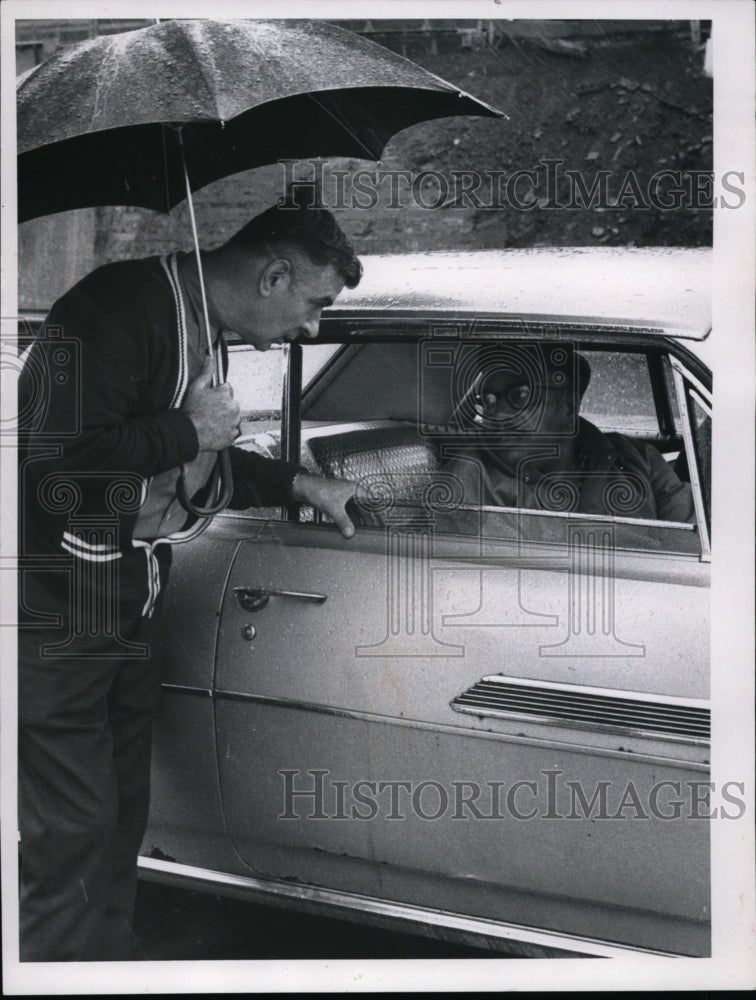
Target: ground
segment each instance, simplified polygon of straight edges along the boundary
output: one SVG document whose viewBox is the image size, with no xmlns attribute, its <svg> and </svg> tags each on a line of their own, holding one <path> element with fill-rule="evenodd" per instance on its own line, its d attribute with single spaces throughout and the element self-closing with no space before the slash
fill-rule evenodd
<svg viewBox="0 0 756 1000">
<path fill-rule="evenodd" d="M 295 912 L 142 881 L 138 886 L 133 937 L 133 958 L 141 961 L 275 959 L 321 959 L 492 958 L 501 957 L 495 952 L 404 933 Z"/>
</svg>

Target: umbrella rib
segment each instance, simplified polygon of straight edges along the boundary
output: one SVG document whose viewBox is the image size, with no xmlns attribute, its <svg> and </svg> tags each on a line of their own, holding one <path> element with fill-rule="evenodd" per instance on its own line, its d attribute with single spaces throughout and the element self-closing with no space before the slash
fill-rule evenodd
<svg viewBox="0 0 756 1000">
<path fill-rule="evenodd" d="M 215 90 L 207 74 L 204 62 L 198 55 L 195 46 L 195 41 L 191 31 L 187 31 L 187 36 L 191 43 L 188 47 L 188 54 L 204 85 L 206 96 L 212 105 L 216 118 L 222 121 L 222 117 L 219 111 L 218 103 Z M 176 21 L 166 22 L 166 24 L 176 24 Z"/>
<path fill-rule="evenodd" d="M 336 121 L 340 128 L 344 129 L 350 136 L 368 155 L 370 159 L 374 158 L 372 149 L 361 139 L 359 135 L 350 128 L 335 114 L 327 107 L 313 94 L 309 94 L 310 99 L 322 109 L 324 113 Z"/>
<path fill-rule="evenodd" d="M 161 139 L 163 158 L 164 186 L 165 196 L 165 205 L 170 212 L 171 204 L 170 179 L 168 157 L 167 132 L 167 125 L 161 124 Z"/>
</svg>

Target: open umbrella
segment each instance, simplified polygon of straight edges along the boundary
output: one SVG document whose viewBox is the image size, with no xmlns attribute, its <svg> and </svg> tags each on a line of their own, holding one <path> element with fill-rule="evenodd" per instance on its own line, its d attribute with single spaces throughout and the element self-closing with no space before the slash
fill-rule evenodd
<svg viewBox="0 0 756 1000">
<path fill-rule="evenodd" d="M 201 261 L 190 193 L 225 176 L 278 160 L 320 156 L 349 156 L 377 159 L 391 135 L 419 121 L 456 115 L 502 116 L 499 112 L 411 62 L 351 32 L 322 21 L 262 20 L 171 20 L 126 33 L 103 36 L 68 47 L 17 80 L 18 221 L 66 210 L 99 205 L 137 205 L 167 212 L 188 196 L 197 262 Z M 202 515 L 222 509 L 229 489 L 212 507 L 191 510 Z M 212 354 L 206 310 L 205 329 Z M 204 284 L 200 267 L 200 284 L 204 303 Z"/>
<path fill-rule="evenodd" d="M 222 177 L 288 157 L 349 156 L 377 159 L 391 135 L 423 120 L 456 115 L 498 115 L 502 114 L 404 58 L 360 36 L 325 22 L 276 20 L 225 21 L 172 20 L 125 33 L 98 37 L 66 48 L 19 79 L 17 85 L 18 221 L 68 209 L 99 205 L 138 205 L 166 212 L 186 197 L 178 133 L 164 125 L 181 125 L 191 189 L 196 190 Z"/>
</svg>

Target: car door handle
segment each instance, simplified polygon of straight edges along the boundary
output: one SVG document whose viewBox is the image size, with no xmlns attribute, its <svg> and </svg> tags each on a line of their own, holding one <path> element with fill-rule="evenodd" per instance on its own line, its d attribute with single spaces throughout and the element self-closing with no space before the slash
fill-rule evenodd
<svg viewBox="0 0 756 1000">
<path fill-rule="evenodd" d="M 254 612 L 264 608 L 271 597 L 281 597 L 299 600 L 318 605 L 323 604 L 327 599 L 326 595 L 314 593 L 258 588 L 234 587 L 234 594 L 241 609 L 250 612 Z"/>
</svg>

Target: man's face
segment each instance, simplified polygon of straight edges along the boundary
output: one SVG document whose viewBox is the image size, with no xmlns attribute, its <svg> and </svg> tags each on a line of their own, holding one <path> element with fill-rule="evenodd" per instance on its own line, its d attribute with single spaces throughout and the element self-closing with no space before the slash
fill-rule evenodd
<svg viewBox="0 0 756 1000">
<path fill-rule="evenodd" d="M 565 403 L 569 394 L 569 387 L 562 382 L 555 382 L 548 374 L 545 381 L 538 381 L 522 374 L 501 369 L 486 373 L 481 382 L 479 393 L 482 401 L 484 422 L 492 429 L 499 425 L 502 433 L 538 437 L 565 432 Z"/>
<path fill-rule="evenodd" d="M 574 430 L 576 404 L 572 386 L 561 373 L 544 372 L 544 378 L 537 379 L 530 375 L 493 364 L 484 374 L 477 390 L 482 407 L 482 425 L 487 433 L 496 432 L 500 442 L 496 447 L 497 452 L 507 461 L 513 464 L 534 455 L 535 451 L 555 452 L 552 458 L 546 455 L 534 461 L 539 468 L 559 466 L 567 453 L 566 447 Z"/>
<path fill-rule="evenodd" d="M 245 341 L 261 351 L 265 351 L 272 345 L 292 341 L 299 336 L 317 337 L 322 309 L 332 305 L 344 287 L 344 280 L 332 265 L 319 267 L 300 260 L 295 267 L 277 267 L 278 262 L 273 262 L 263 279 L 262 292 L 251 308 L 240 303 L 235 311 L 238 315 L 232 328 Z"/>
</svg>

